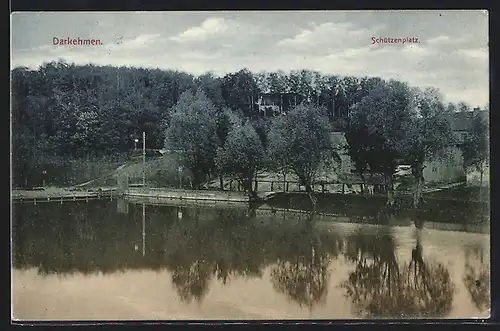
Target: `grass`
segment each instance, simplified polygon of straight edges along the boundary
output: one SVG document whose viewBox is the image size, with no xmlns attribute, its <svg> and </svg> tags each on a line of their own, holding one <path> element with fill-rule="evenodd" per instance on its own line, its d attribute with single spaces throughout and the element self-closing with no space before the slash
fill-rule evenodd
<svg viewBox="0 0 500 331">
<path fill-rule="evenodd" d="M 40 158 L 31 163 L 25 163 L 21 168 L 19 163 L 13 167 L 13 186 L 17 188 L 29 188 L 43 186 L 48 186 L 67 187 L 79 184 L 102 176 L 112 171 L 125 162 L 126 156 L 107 156 L 105 157 L 83 158 L 71 159 L 60 157 L 46 157 Z"/>
<path fill-rule="evenodd" d="M 478 186 L 468 186 L 465 184 L 458 186 L 449 188 L 438 191 L 427 193 L 426 196 L 430 198 L 445 199 L 467 200 L 470 201 L 488 201 L 490 192 L 488 187 L 483 187 L 482 189 Z"/>
<path fill-rule="evenodd" d="M 127 175 L 129 179 L 129 183 L 142 183 L 143 171 L 145 174 L 145 179 L 147 184 L 151 186 L 164 187 L 170 187 L 168 186 L 178 187 L 180 179 L 178 169 L 180 162 L 179 158 L 175 155 L 164 155 L 164 156 L 147 160 L 144 167 L 141 161 L 126 166 L 118 172 L 118 175 Z M 188 174 L 184 170 L 183 175 Z"/>
</svg>

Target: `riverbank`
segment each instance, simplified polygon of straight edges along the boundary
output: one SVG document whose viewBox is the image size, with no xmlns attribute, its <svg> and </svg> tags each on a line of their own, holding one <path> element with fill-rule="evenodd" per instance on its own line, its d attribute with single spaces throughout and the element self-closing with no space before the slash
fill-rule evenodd
<svg viewBox="0 0 500 331">
<path fill-rule="evenodd" d="M 327 225 L 335 224 L 336 225 L 343 225 L 351 227 L 369 226 L 378 227 L 414 227 L 414 221 L 408 217 L 390 217 L 382 225 L 376 217 L 360 217 L 323 212 L 317 212 L 314 214 L 315 226 L 320 224 Z M 287 224 L 301 223 L 311 215 L 309 211 L 294 209 L 274 208 L 268 205 L 264 205 L 256 209 L 256 215 L 260 225 L 266 225 L 270 223 L 283 223 L 285 220 Z M 441 222 L 435 219 L 426 219 L 424 227 L 430 229 L 446 231 L 466 232 L 487 234 L 490 233 L 490 226 L 488 221 L 480 224 L 462 223 L 447 223 Z"/>
<path fill-rule="evenodd" d="M 74 198 L 91 198 L 111 196 L 123 196 L 140 200 L 146 203 L 159 203 L 172 200 L 189 201 L 204 203 L 224 202 L 235 203 L 249 203 L 249 198 L 246 193 L 238 191 L 196 190 L 190 190 L 170 188 L 130 188 L 120 194 L 116 187 L 102 187 L 90 189 L 71 188 L 45 187 L 32 190 L 12 190 L 12 201 L 31 200 L 35 199 L 44 200 Z M 488 202 L 487 192 L 482 192 L 484 196 L 480 199 L 477 188 L 460 185 L 450 185 L 440 188 L 435 188 L 424 193 L 425 198 L 434 204 L 455 204 L 482 205 Z M 316 193 L 319 208 L 335 206 L 343 208 L 348 204 L 358 204 L 368 207 L 368 205 L 385 205 L 386 195 L 382 194 L 324 193 Z M 278 205 L 286 204 L 287 208 L 298 204 L 301 209 L 308 209 L 309 200 L 304 198 L 305 192 L 299 191 L 289 192 L 257 192 L 263 202 L 271 202 Z M 411 194 L 401 194 L 398 198 L 403 204 L 403 208 L 410 207 Z"/>
<path fill-rule="evenodd" d="M 104 187 L 92 189 L 57 188 L 53 187 L 46 188 L 39 188 L 35 190 L 12 190 L 12 201 L 36 201 L 73 200 L 88 199 L 106 197 L 124 197 L 131 199 L 139 200 L 144 203 L 159 203 L 171 201 L 188 201 L 199 204 L 204 203 L 212 204 L 217 203 L 249 203 L 248 195 L 243 192 L 223 191 L 200 191 L 176 189 L 164 188 L 130 188 L 121 194 L 115 187 Z"/>
<path fill-rule="evenodd" d="M 48 201 L 59 200 L 71 200 L 92 199 L 119 195 L 115 187 L 104 187 L 96 189 L 80 190 L 76 190 L 68 188 L 46 187 L 44 188 L 38 188 L 34 190 L 13 190 L 11 196 L 13 201 L 29 201 L 44 200 Z"/>
<path fill-rule="evenodd" d="M 249 203 L 249 196 L 243 192 L 225 191 L 220 191 L 198 190 L 200 191 L 177 189 L 149 188 L 144 189 L 138 188 L 136 189 L 130 189 L 123 194 L 127 198 L 139 198 L 143 201 L 158 202 L 173 200 L 188 201 L 199 203 L 208 203 L 210 204 L 219 202 L 232 203 Z"/>
</svg>

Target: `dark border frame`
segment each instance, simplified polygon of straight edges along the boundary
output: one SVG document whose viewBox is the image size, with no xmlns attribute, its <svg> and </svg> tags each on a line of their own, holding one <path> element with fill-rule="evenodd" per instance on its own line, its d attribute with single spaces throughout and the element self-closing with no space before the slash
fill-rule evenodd
<svg viewBox="0 0 500 331">
<path fill-rule="evenodd" d="M 309 1 L 300 3 L 289 3 L 285 6 L 262 1 L 242 2 L 231 1 L 213 2 L 172 0 L 163 2 L 159 0 L 153 1 L 129 0 L 115 1 L 93 0 L 46 0 L 42 1 L 24 0 L 10 0 L 9 13 L 16 11 L 138 11 L 195 10 L 297 10 L 301 9 L 316 10 L 409 9 L 485 9 L 489 10 L 490 54 L 490 111 L 490 133 L 496 132 L 495 127 L 500 120 L 496 109 L 500 107 L 500 88 L 498 84 L 498 73 L 499 65 L 493 60 L 500 58 L 500 44 L 499 40 L 500 22 L 500 11 L 493 9 L 493 1 L 475 1 L 467 5 L 457 6 L 458 2 L 448 0 L 436 2 L 432 1 L 419 1 L 418 5 L 409 3 L 398 3 L 399 7 L 384 6 L 382 2 L 375 4 L 369 4 L 365 1 L 354 3 L 350 1 L 336 1 L 334 5 L 327 1 Z M 499 324 L 500 318 L 500 266 L 499 242 L 494 239 L 500 236 L 500 225 L 496 219 L 498 215 L 498 209 L 495 203 L 498 190 L 496 186 L 499 166 L 496 158 L 491 157 L 490 173 L 491 201 L 491 271 L 492 275 L 491 296 L 492 301 L 491 318 L 487 320 L 393 320 L 380 321 L 360 320 L 356 321 L 344 320 L 328 321 L 324 320 L 306 321 L 258 321 L 254 322 L 226 321 L 203 321 L 155 322 L 148 321 L 130 322 L 110 322 L 102 321 L 91 322 L 43 322 L 35 321 L 11 322 L 11 326 L 98 326 L 107 326 L 121 328 L 129 326 L 178 326 L 185 325 L 206 327 L 224 325 L 239 327 L 244 326 L 271 326 L 273 329 L 280 326 L 313 327 L 328 328 L 332 327 L 347 326 L 352 328 L 369 327 L 382 324 L 386 327 L 399 329 L 404 326 L 408 327 L 419 326 L 427 328 L 441 325 L 456 326 L 474 326 Z M 495 151 L 496 139 L 494 134 L 490 134 L 490 150 Z M 10 254 L 10 231 L 6 231 L 9 235 L 8 241 Z M 11 277 L 9 258 L 9 278 Z M 10 199 L 9 201 L 9 219 L 10 217 Z"/>
</svg>

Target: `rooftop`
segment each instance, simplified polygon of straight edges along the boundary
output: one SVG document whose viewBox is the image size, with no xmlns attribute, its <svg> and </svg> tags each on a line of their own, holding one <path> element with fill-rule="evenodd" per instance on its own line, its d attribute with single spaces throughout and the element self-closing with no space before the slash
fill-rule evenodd
<svg viewBox="0 0 500 331">
<path fill-rule="evenodd" d="M 484 116 L 486 119 L 490 113 L 486 110 L 481 110 L 476 108 L 472 111 L 460 112 L 456 112 L 451 114 L 451 121 L 452 127 L 454 131 L 470 131 L 473 120 L 476 116 Z"/>
</svg>

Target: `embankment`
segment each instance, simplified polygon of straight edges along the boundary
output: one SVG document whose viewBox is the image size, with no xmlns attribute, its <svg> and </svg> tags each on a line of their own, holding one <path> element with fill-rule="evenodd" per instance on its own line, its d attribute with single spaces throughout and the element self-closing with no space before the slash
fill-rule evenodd
<svg viewBox="0 0 500 331">
<path fill-rule="evenodd" d="M 472 223 L 486 221 L 489 219 L 489 214 L 490 210 L 488 201 L 484 202 L 469 200 L 456 199 L 448 197 L 429 196 L 424 203 L 420 205 L 418 209 L 413 209 L 413 201 L 411 196 L 402 196 L 397 199 L 393 212 L 399 217 L 407 217 L 414 220 L 435 221 L 447 223 Z M 316 194 L 317 199 L 316 210 L 319 213 L 335 214 L 341 216 L 365 218 L 376 217 L 384 213 L 387 209 L 385 196 L 379 195 L 342 194 L 330 193 L 324 193 L 322 194 Z M 277 193 L 273 198 L 268 201 L 268 205 L 278 208 L 308 210 L 312 207 L 310 201 L 306 198 L 304 193 L 298 192 L 296 193 Z"/>
<path fill-rule="evenodd" d="M 248 203 L 249 201 L 248 195 L 242 192 L 224 191 L 213 191 L 203 190 L 197 191 L 193 190 L 173 189 L 149 188 L 145 189 L 140 188 L 136 189 L 130 189 L 124 194 L 128 199 L 137 201 L 139 198 L 141 202 L 148 203 L 160 203 L 164 201 L 176 200 L 197 203 L 206 203 L 211 204 L 219 202 L 230 203 Z"/>
</svg>

